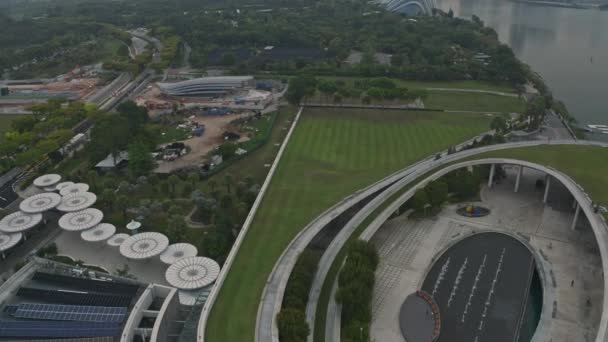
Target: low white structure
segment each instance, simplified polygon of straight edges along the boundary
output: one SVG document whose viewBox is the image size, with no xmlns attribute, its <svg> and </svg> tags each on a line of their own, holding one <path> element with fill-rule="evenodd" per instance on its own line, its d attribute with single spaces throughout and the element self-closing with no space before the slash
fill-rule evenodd
<svg viewBox="0 0 608 342">
<path fill-rule="evenodd" d="M 60 182 L 60 181 L 62 177 L 58 174 L 46 174 L 36 178 L 33 182 L 33 184 L 37 187 L 42 188 L 52 186 Z"/>
<path fill-rule="evenodd" d="M 76 183 L 65 187 L 60 190 L 60 195 L 65 196 L 69 194 L 81 192 L 87 192 L 90 188 L 88 184 L 84 183 Z"/>
<path fill-rule="evenodd" d="M 174 263 L 180 259 L 187 257 L 192 257 L 198 255 L 198 249 L 194 245 L 187 243 L 177 243 L 175 244 L 169 245 L 167 249 L 160 255 L 160 260 L 164 263 L 169 265 Z"/>
<path fill-rule="evenodd" d="M 128 234 L 120 233 L 121 234 L 116 234 L 111 237 L 107 240 L 107 243 L 109 246 L 116 247 L 120 246 L 129 236 Z"/>
<path fill-rule="evenodd" d="M 23 233 L 14 233 L 10 234 L 0 233 L 0 253 L 2 253 L 2 257 L 4 258 L 4 252 L 10 249 L 19 243 L 23 237 Z"/>
<path fill-rule="evenodd" d="M 55 186 L 55 190 L 60 191 L 65 188 L 74 184 L 76 183 L 70 181 L 66 181 L 64 182 L 59 183 Z"/>
<path fill-rule="evenodd" d="M 126 226 L 126 228 L 130 231 L 137 233 L 137 228 L 138 230 L 141 226 L 141 223 L 137 221 L 133 220 L 131 220 Z"/>
<path fill-rule="evenodd" d="M 38 213 L 34 214 L 29 214 L 19 211 L 13 213 L 6 216 L 0 220 L 0 232 L 7 233 L 14 233 L 23 232 L 28 230 L 34 227 L 42 221 L 42 214 Z"/>
<path fill-rule="evenodd" d="M 120 253 L 125 257 L 131 259 L 137 259 L 139 260 L 151 258 L 160 254 L 168 247 L 169 241 L 167 237 L 163 234 L 155 232 L 146 232 L 131 236 L 124 241 L 120 246 Z"/>
<path fill-rule="evenodd" d="M 29 197 L 25 199 L 20 203 L 19 207 L 21 211 L 31 214 L 36 213 L 40 213 L 56 208 L 60 204 L 61 200 L 61 195 L 54 193 L 46 192 L 44 193 L 40 193 Z"/>
<path fill-rule="evenodd" d="M 165 278 L 169 284 L 179 289 L 190 290 L 202 288 L 211 285 L 218 277 L 220 270 L 220 266 L 212 259 L 204 257 L 187 257 L 179 260 L 170 266 L 165 273 Z"/>
<path fill-rule="evenodd" d="M 93 242 L 97 242 L 106 240 L 113 236 L 116 231 L 116 227 L 114 225 L 107 223 L 101 223 L 96 226 L 88 230 L 83 231 L 81 234 L 81 238 L 86 241 Z"/>
<path fill-rule="evenodd" d="M 97 197 L 94 193 L 88 192 L 80 192 L 63 196 L 61 203 L 57 206 L 57 210 L 64 212 L 73 212 L 83 210 L 93 205 L 96 201 Z"/>
<path fill-rule="evenodd" d="M 94 227 L 100 223 L 103 219 L 103 213 L 98 209 L 93 208 L 89 208 L 81 211 L 67 213 L 62 216 L 59 220 L 59 226 L 63 229 L 69 231 L 81 231 L 89 229 Z"/>
</svg>

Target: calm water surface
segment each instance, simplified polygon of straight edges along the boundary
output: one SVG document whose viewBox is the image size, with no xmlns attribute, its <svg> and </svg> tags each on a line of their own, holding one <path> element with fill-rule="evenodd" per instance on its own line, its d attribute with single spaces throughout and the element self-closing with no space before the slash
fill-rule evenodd
<svg viewBox="0 0 608 342">
<path fill-rule="evenodd" d="M 507 0 L 437 0 L 438 7 L 447 12 L 451 8 L 456 15 L 469 18 L 473 14 L 479 16 L 486 24 L 497 31 L 501 40 L 511 46 L 520 59 L 529 64 L 536 71 L 540 73 L 553 92 L 555 96 L 566 103 L 570 111 L 582 125 L 590 123 L 595 124 L 608 124 L 608 11 L 572 9 L 539 6 L 512 2 Z"/>
</svg>

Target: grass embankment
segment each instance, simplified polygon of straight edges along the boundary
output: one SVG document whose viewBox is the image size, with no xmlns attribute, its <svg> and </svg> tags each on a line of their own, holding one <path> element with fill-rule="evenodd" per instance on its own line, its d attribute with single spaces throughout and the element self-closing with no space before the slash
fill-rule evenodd
<svg viewBox="0 0 608 342">
<path fill-rule="evenodd" d="M 261 293 L 274 264 L 286 246 L 301 229 L 324 210 L 358 189 L 362 188 L 409 164 L 487 130 L 490 118 L 482 115 L 426 112 L 377 111 L 371 110 L 337 110 L 307 109 L 302 116 L 247 236 L 228 275 L 210 316 L 206 337 L 208 341 L 250 341 L 254 339 L 256 317 Z"/>
<path fill-rule="evenodd" d="M 604 205 L 608 205 L 608 178 L 606 175 L 608 168 L 608 148 L 592 146 L 557 146 L 539 146 L 515 149 L 510 149 L 485 153 L 478 155 L 473 159 L 496 157 L 518 159 L 532 162 L 543 165 L 552 167 L 562 172 L 570 177 L 580 185 L 589 194 L 593 201 Z"/>
<path fill-rule="evenodd" d="M 509 113 L 513 112 L 522 113 L 525 109 L 525 101 L 517 97 L 499 95 L 488 93 L 476 92 L 479 91 L 488 91 L 515 94 L 515 90 L 511 86 L 504 84 L 495 84 L 478 81 L 462 81 L 448 82 L 442 81 L 434 82 L 412 81 L 407 81 L 396 79 L 392 79 L 397 86 L 406 88 L 413 91 L 420 90 L 424 90 L 427 95 L 423 101 L 426 108 L 441 110 L 458 111 L 465 111 L 494 112 Z M 326 79 L 343 82 L 347 85 L 355 88 L 355 82 L 364 79 L 359 78 L 337 77 L 318 77 L 318 79 Z M 332 97 L 324 96 L 323 94 L 317 93 L 314 97 L 309 100 L 312 102 L 333 102 Z M 389 101 L 376 99 L 371 103 L 390 105 L 403 104 L 404 100 L 395 100 Z M 344 98 L 341 102 L 352 104 L 362 104 L 361 98 Z M 430 89 L 433 88 L 456 89 L 454 91 Z M 470 93 L 462 90 L 472 90 Z"/>
</svg>

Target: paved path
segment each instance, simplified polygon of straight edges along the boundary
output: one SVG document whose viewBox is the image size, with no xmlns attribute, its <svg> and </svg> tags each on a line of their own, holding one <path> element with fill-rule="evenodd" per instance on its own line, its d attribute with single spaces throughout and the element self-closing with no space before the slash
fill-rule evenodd
<svg viewBox="0 0 608 342">
<path fill-rule="evenodd" d="M 441 88 L 432 87 L 428 88 L 424 88 L 428 91 L 435 91 L 458 92 L 463 92 L 474 93 L 489 94 L 493 95 L 511 97 L 518 98 L 519 96 L 520 95 L 514 93 L 494 91 L 479 89 L 454 88 Z"/>
</svg>

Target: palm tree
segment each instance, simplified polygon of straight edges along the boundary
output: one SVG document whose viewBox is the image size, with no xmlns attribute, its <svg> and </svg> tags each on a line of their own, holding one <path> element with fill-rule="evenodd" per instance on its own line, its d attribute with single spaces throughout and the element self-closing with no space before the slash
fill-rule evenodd
<svg viewBox="0 0 608 342">
<path fill-rule="evenodd" d="M 168 178 L 168 181 L 171 187 L 171 191 L 173 196 L 175 196 L 176 188 L 177 185 L 180 181 L 179 177 L 174 174 Z"/>
<path fill-rule="evenodd" d="M 233 181 L 232 175 L 228 173 L 224 176 L 224 184 L 226 185 L 227 193 L 230 194 L 231 190 L 231 188 L 230 187 Z"/>
</svg>

